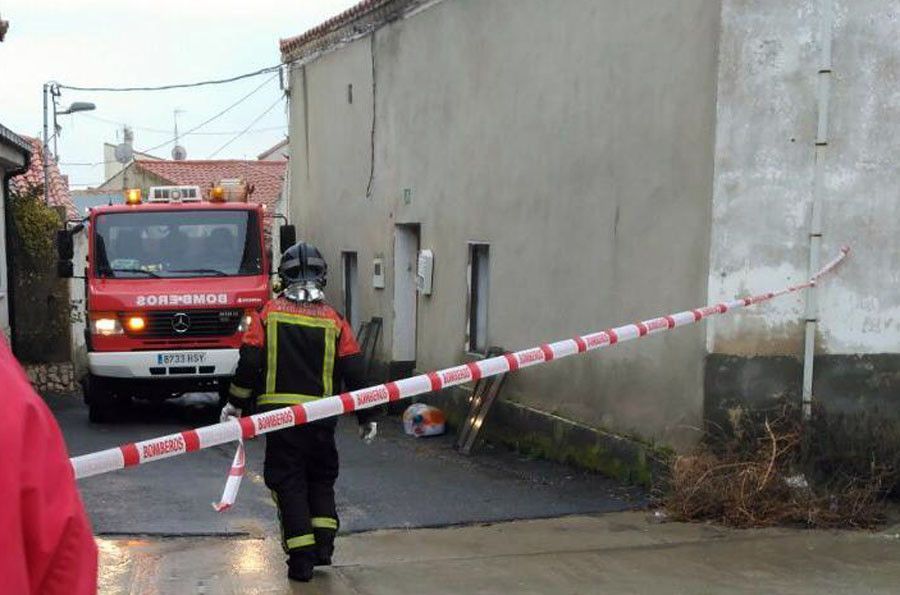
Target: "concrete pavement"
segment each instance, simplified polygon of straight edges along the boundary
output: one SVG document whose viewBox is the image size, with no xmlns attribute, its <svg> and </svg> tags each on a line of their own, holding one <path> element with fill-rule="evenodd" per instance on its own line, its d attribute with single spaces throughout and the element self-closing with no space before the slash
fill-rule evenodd
<svg viewBox="0 0 900 595">
<path fill-rule="evenodd" d="M 596 474 L 580 472 L 562 465 L 518 456 L 503 449 L 488 449 L 471 458 L 459 456 L 452 447 L 452 436 L 416 439 L 403 435 L 398 418 L 383 418 L 375 444 L 367 446 L 358 441 L 354 418 L 345 418 L 338 429 L 338 445 L 341 456 L 341 474 L 335 491 L 343 533 L 389 528 L 426 527 L 626 510 L 644 502 L 643 495 Z M 235 508 L 224 514 L 215 513 L 209 504 L 220 497 L 235 445 L 217 447 L 179 457 L 81 480 L 78 485 L 98 535 L 147 535 L 178 536 L 199 535 L 260 536 L 277 533 L 274 507 L 262 478 L 263 439 L 247 442 L 248 470 Z M 63 430 L 71 454 L 79 454 L 210 423 L 214 399 L 192 394 L 188 399 L 159 404 L 137 403 L 114 424 L 89 424 L 84 406 L 75 398 L 58 397 L 47 399 Z"/>
<path fill-rule="evenodd" d="M 314 581 L 306 586 L 287 582 L 282 555 L 276 540 L 239 538 L 101 539 L 101 593 L 319 593 L 326 594 L 469 593 L 573 593 L 896 593 L 900 584 L 900 526 L 878 533 L 787 530 L 735 531 L 704 525 L 648 522 L 646 512 L 625 512 L 440 529 L 384 530 L 340 537 L 334 567 L 317 571 Z"/>
<path fill-rule="evenodd" d="M 291 585 L 287 580 L 271 504 L 261 480 L 261 442 L 250 442 L 249 471 L 235 509 L 220 516 L 208 504 L 219 496 L 232 450 L 218 447 L 175 459 L 87 479 L 79 484 L 101 546 L 101 593 L 326 593 L 369 594 L 394 593 L 756 593 L 894 593 L 900 583 L 900 525 L 878 533 L 774 530 L 733 531 L 711 526 L 648 522 L 646 512 L 620 512 L 643 502 L 642 497 L 598 476 L 500 451 L 489 451 L 470 459 L 454 453 L 450 437 L 419 441 L 401 435 L 396 419 L 386 419 L 377 445 L 365 448 L 354 436 L 353 423 L 344 423 L 338 437 L 344 465 L 338 492 L 343 525 L 334 567 L 320 570 L 311 585 Z M 209 422 L 210 404 L 197 399 L 154 406 L 139 404 L 115 425 L 88 425 L 83 406 L 71 398 L 49 399 L 73 455 Z"/>
</svg>

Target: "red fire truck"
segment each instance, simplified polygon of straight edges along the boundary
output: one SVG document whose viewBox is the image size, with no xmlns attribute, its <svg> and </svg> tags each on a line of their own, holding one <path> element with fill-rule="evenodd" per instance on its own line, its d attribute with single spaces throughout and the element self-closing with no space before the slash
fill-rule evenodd
<svg viewBox="0 0 900 595">
<path fill-rule="evenodd" d="M 124 204 L 95 207 L 79 225 L 58 234 L 60 277 L 73 277 L 74 233 L 88 233 L 88 255 L 84 275 L 86 291 L 86 335 L 88 371 L 82 382 L 90 421 L 105 421 L 116 406 L 134 397 L 158 400 L 176 397 L 184 393 L 217 390 L 221 396 L 235 370 L 241 338 L 252 310 L 259 310 L 271 296 L 271 253 L 265 245 L 265 206 L 247 202 L 247 192 L 221 186 L 208 188 L 206 196 L 198 186 L 151 187 L 145 201 L 139 189 L 126 190 Z M 279 242 L 287 247 L 296 237 L 292 226 L 282 225 Z"/>
</svg>

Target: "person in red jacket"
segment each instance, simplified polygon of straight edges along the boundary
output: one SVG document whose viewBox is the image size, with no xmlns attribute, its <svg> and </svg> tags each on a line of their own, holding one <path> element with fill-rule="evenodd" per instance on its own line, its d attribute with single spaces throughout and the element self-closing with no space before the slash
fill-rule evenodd
<svg viewBox="0 0 900 595">
<path fill-rule="evenodd" d="M 83 508 L 62 436 L 55 419 L 41 398 L 36 395 L 22 369 L 12 355 L 4 339 L 0 338 L 0 404 L 4 412 L 0 416 L 0 592 L 15 594 L 79 595 L 97 593 L 97 550 L 90 523 Z"/>
</svg>

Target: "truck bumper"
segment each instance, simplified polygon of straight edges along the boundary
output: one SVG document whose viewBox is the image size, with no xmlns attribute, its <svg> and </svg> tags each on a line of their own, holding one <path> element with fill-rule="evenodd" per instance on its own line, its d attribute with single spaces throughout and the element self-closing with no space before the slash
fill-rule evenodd
<svg viewBox="0 0 900 595">
<path fill-rule="evenodd" d="M 164 379 L 201 377 L 214 377 L 233 376 L 239 357 L 239 349 L 211 349 L 209 350 L 194 350 L 187 352 L 193 356 L 187 361 L 171 361 L 171 355 L 179 353 L 175 351 L 106 352 L 88 352 L 88 364 L 91 374 L 99 377 L 129 379 Z M 203 354 L 202 360 L 197 361 L 197 354 Z"/>
</svg>

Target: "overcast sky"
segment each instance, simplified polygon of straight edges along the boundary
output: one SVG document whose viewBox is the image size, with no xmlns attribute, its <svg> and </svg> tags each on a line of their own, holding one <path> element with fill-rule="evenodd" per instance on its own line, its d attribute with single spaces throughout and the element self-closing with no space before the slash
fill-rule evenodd
<svg viewBox="0 0 900 595">
<path fill-rule="evenodd" d="M 148 86 L 223 78 L 279 63 L 278 39 L 298 35 L 359 1 L 353 0 L 0 0 L 0 16 L 11 23 L 5 42 L 0 45 L 0 123 L 20 134 L 40 136 L 42 124 L 42 83 L 51 80 L 74 86 Z M 134 148 L 140 151 L 167 142 L 173 137 L 173 111 L 179 109 L 178 126 L 181 133 L 201 123 L 260 86 L 259 90 L 235 108 L 196 132 L 215 133 L 181 138 L 189 159 L 206 159 L 271 107 L 249 131 L 217 154 L 215 158 L 253 158 L 286 136 L 286 117 L 277 78 L 267 75 L 229 84 L 174 91 L 131 93 L 78 92 L 65 90 L 59 100 L 62 109 L 73 101 L 91 101 L 97 105 L 96 111 L 59 117 L 63 130 L 59 140 L 59 160 L 73 187 L 99 184 L 103 179 L 102 142 L 120 142 L 122 123 L 134 128 Z M 171 141 L 151 153 L 170 158 Z"/>
</svg>

